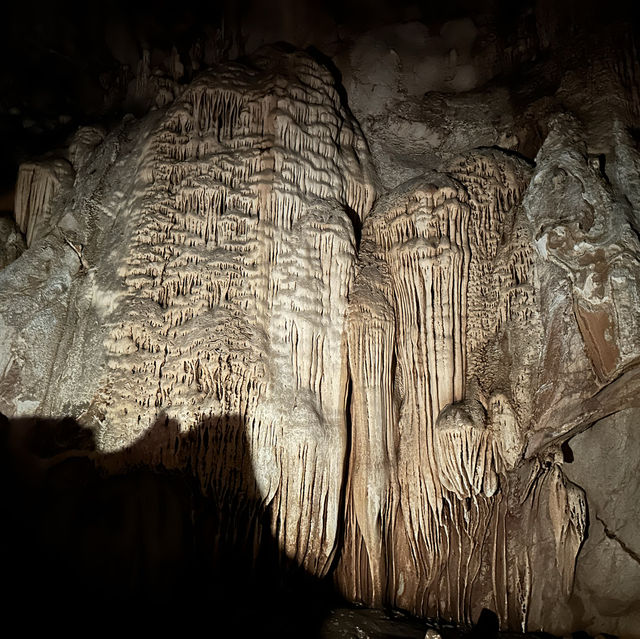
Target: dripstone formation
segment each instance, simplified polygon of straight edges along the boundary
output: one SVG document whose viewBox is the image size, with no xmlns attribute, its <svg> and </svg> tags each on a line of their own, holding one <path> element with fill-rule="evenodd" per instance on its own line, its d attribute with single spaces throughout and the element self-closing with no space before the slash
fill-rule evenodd
<svg viewBox="0 0 640 639">
<path fill-rule="evenodd" d="M 543 143 L 533 162 L 500 147 L 464 148 L 390 188 L 395 177 L 376 173 L 393 162 L 373 157 L 359 125 L 345 103 L 335 75 L 308 53 L 266 49 L 243 64 L 231 63 L 205 71 L 168 103 L 137 120 L 130 116 L 109 133 L 95 126 L 79 129 L 65 152 L 21 166 L 16 189 L 15 226 L 3 223 L 0 256 L 0 411 L 8 416 L 71 417 L 93 434 L 96 464 L 108 474 L 142 466 L 187 473 L 220 513 L 211 532 L 214 556 L 218 539 L 259 551 L 267 541 L 276 545 L 282 561 L 318 578 L 329 576 L 350 601 L 403 609 L 420 616 L 473 622 L 485 607 L 495 612 L 503 628 L 565 632 L 600 623 L 600 631 L 627 629 L 583 612 L 601 596 L 580 582 L 581 555 L 595 518 L 576 472 L 566 472 L 567 442 L 601 420 L 640 414 L 640 216 L 637 173 L 640 157 L 623 118 L 601 137 L 614 161 L 607 174 L 588 147 L 589 127 L 569 112 L 548 115 Z M 638 592 L 628 591 L 628 628 Z M 588 561 L 597 564 L 598 548 L 589 548 Z M 618 539 L 602 519 L 607 539 Z M 639 543 L 636 530 L 626 547 Z"/>
</svg>

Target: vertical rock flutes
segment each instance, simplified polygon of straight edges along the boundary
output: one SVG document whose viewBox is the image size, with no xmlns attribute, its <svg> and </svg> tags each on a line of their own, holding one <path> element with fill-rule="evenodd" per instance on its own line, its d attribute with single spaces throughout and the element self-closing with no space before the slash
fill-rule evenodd
<svg viewBox="0 0 640 639">
<path fill-rule="evenodd" d="M 522 434 L 505 395 L 497 398 L 505 363 L 491 360 L 490 345 L 507 324 L 528 314 L 533 301 L 529 277 L 530 255 L 525 247 L 514 247 L 515 206 L 526 187 L 529 168 L 496 152 L 479 152 L 453 163 L 446 172 L 434 173 L 412 181 L 380 199 L 364 223 L 359 266 L 348 312 L 349 364 L 353 381 L 351 461 L 347 495 L 347 531 L 339 574 L 348 596 L 378 604 L 386 601 L 425 614 L 438 614 L 469 620 L 477 601 L 484 551 L 499 509 L 500 474 L 507 459 L 520 458 Z"/>
</svg>

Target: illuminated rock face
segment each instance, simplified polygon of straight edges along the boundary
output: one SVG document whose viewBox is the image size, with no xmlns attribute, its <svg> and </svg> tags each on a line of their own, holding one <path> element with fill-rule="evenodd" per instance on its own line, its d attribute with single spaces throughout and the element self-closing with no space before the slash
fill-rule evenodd
<svg viewBox="0 0 640 639">
<path fill-rule="evenodd" d="M 100 328 L 89 329 L 93 338 L 76 329 L 64 352 L 51 353 L 49 365 L 72 379 L 55 393 L 30 388 L 29 404 L 10 401 L 22 392 L 19 378 L 5 381 L 16 386 L 4 396 L 6 413 L 71 413 L 95 431 L 99 451 L 112 455 L 130 448 L 129 459 L 194 470 L 204 492 L 222 504 L 231 495 L 238 510 L 254 508 L 253 518 L 267 521 L 285 556 L 315 575 L 325 575 L 336 551 L 347 444 L 346 413 L 347 370 L 344 322 L 356 255 L 355 227 L 371 208 L 376 193 L 366 145 L 357 125 L 344 109 L 331 74 L 306 55 L 272 52 L 253 58 L 251 67 L 233 65 L 202 75 L 167 110 L 143 121 L 133 149 L 115 159 L 119 185 L 111 178 L 111 201 L 98 189 L 85 195 L 81 186 L 66 217 L 85 218 L 87 204 L 99 212 L 98 231 L 65 231 L 52 251 L 62 251 L 75 267 L 67 281 L 81 289 L 69 297 L 88 299 Z M 19 222 L 30 238 L 43 234 L 56 183 L 45 168 L 27 166 L 19 174 Z M 84 130 L 75 139 L 72 155 L 80 183 L 95 161 L 85 150 L 100 141 L 95 131 Z M 100 363 L 88 376 L 68 363 L 89 358 Z M 166 423 L 173 435 L 157 437 L 157 425 Z M 229 534 L 246 535 L 228 521 Z M 55 318 L 62 331 L 69 320 Z M 197 439 L 184 437 L 193 430 Z"/>
<path fill-rule="evenodd" d="M 472 621 L 484 606 L 496 611 L 503 627 L 566 630 L 577 556 L 587 531 L 587 501 L 583 490 L 564 476 L 561 444 L 594 421 L 638 402 L 638 352 L 636 314 L 624 310 L 639 307 L 640 246 L 630 221 L 615 213 L 612 194 L 580 148 L 581 129 L 570 117 L 555 121 L 534 172 L 524 163 L 495 151 L 476 151 L 438 172 L 410 181 L 380 199 L 364 223 L 358 269 L 350 298 L 347 329 L 352 380 L 352 441 L 347 489 L 345 544 L 337 574 L 345 595 L 371 605 L 390 604 L 422 614 Z M 566 211 L 567 222 L 558 221 L 558 211 Z"/>
<path fill-rule="evenodd" d="M 316 576 L 326 574 L 336 548 L 340 498 L 347 437 L 344 409 L 347 379 L 344 353 L 343 326 L 356 249 L 352 217 L 364 217 L 373 203 L 374 193 L 365 144 L 341 105 L 330 74 L 303 54 L 287 57 L 254 59 L 255 69 L 232 67 L 194 82 L 168 110 L 150 136 L 135 178 L 136 205 L 131 209 L 129 250 L 119 268 L 126 290 L 111 323 L 108 341 L 111 391 L 104 403 L 104 422 L 98 433 L 99 447 L 108 452 L 132 445 L 160 417 L 177 421 L 182 432 L 200 428 L 204 448 L 216 452 L 207 456 L 200 447 L 195 462 L 204 489 L 215 483 L 221 493 L 239 491 L 234 469 L 243 465 L 248 454 L 259 494 L 249 496 L 271 514 L 273 532 L 285 554 Z M 171 465 L 183 463 L 188 455 L 168 442 L 167 450 L 149 450 L 150 455 Z M 273 75 L 277 67 L 288 68 L 289 76 Z"/>
<path fill-rule="evenodd" d="M 564 475 L 561 445 L 596 421 L 638 404 L 640 341 L 640 247 L 633 222 L 636 212 L 619 208 L 619 197 L 588 158 L 580 125 L 567 115 L 553 121 L 535 166 L 497 149 L 475 149 L 383 194 L 362 133 L 342 102 L 332 74 L 307 55 L 270 50 L 244 66 L 234 63 L 203 74 L 167 107 L 105 135 L 100 129 L 82 128 L 75 136 L 66 159 L 24 166 L 18 178 L 16 216 L 29 248 L 0 272 L 0 411 L 10 415 L 71 416 L 92 430 L 105 467 L 155 465 L 191 473 L 219 513 L 213 537 L 257 549 L 265 538 L 274 542 L 284 560 L 319 578 L 331 573 L 341 591 L 352 601 L 399 607 L 421 615 L 472 621 L 484 607 L 494 610 L 505 628 L 569 631 L 573 623 L 564 612 L 574 599 L 574 572 L 588 524 L 586 493 Z M 619 181 L 635 191 L 624 169 L 640 159 L 619 131 Z"/>
<path fill-rule="evenodd" d="M 351 475 L 348 495 L 346 547 L 341 568 L 349 596 L 379 604 L 386 600 L 426 615 L 435 613 L 466 620 L 477 617 L 478 591 L 485 541 L 493 535 L 503 557 L 505 541 L 496 530 L 504 486 L 498 474 L 511 469 L 522 456 L 524 435 L 511 407 L 511 389 L 495 381 L 505 363 L 491 360 L 490 347 L 512 322 L 523 322 L 535 312 L 532 285 L 530 281 L 531 251 L 523 241 L 515 208 L 528 182 L 529 167 L 495 152 L 479 152 L 454 163 L 447 171 L 414 180 L 380 200 L 364 225 L 360 266 L 349 305 L 349 359 L 353 377 Z M 501 571 L 496 557 L 486 565 Z M 514 624 L 504 609 L 502 622 Z M 491 607 L 499 611 L 500 600 Z"/>
<path fill-rule="evenodd" d="M 51 225 L 52 205 L 57 194 L 61 191 L 67 191 L 71 188 L 72 172 L 70 164 L 62 159 L 56 159 L 46 162 L 21 164 L 16 187 L 15 210 L 16 222 L 25 238 L 28 247 L 32 244 L 39 234 L 48 232 Z"/>
</svg>

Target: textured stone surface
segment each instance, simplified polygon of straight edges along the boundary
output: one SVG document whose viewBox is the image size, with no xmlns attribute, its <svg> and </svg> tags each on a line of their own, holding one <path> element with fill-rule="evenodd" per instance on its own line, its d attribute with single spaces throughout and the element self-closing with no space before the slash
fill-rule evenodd
<svg viewBox="0 0 640 639">
<path fill-rule="evenodd" d="M 0 217 L 0 268 L 6 267 L 23 253 L 26 248 L 26 244 L 22 234 L 12 218 L 8 217 Z"/>
<path fill-rule="evenodd" d="M 1 410 L 13 417 L 28 414 L 72 416 L 93 429 L 100 452 L 115 453 L 141 442 L 131 459 L 182 468 L 190 464 L 205 491 L 224 504 L 228 494 L 241 494 L 257 518 L 267 511 L 270 530 L 281 543 L 285 555 L 319 576 L 326 574 L 335 554 L 347 437 L 344 407 L 347 385 L 343 326 L 356 251 L 354 221 L 367 215 L 375 196 L 375 179 L 359 128 L 343 109 L 331 74 L 303 53 L 285 54 L 274 49 L 253 58 L 251 66 L 231 65 L 203 75 L 168 108 L 113 132 L 103 143 L 96 131 L 84 130 L 75 137 L 69 153 L 76 167 L 76 185 L 67 206 L 52 206 L 64 186 L 47 167 L 24 165 L 18 179 L 18 216 L 31 248 L 14 269 L 3 270 L 3 365 Z M 178 426 L 150 442 L 146 434 L 159 422 Z M 179 447 L 178 434 L 196 430 L 200 441 Z M 20 282 L 28 281 L 33 294 L 24 296 Z M 229 535 L 244 535 L 225 520 Z M 29 349 L 41 342 L 39 353 Z"/>
<path fill-rule="evenodd" d="M 638 436 L 640 413 L 639 409 L 630 409 L 598 421 L 593 427 L 570 440 L 573 462 L 564 466 L 566 474 L 587 491 L 590 523 L 588 537 L 581 552 L 576 573 L 575 591 L 572 603 L 577 625 L 595 634 L 604 630 L 622 636 L 635 637 L 640 636 L 640 539 L 638 533 L 638 523 L 640 519 L 640 484 L 637 471 L 637 461 L 640 457 L 640 442 Z"/>
<path fill-rule="evenodd" d="M 312 54 L 273 48 L 205 72 L 188 85 L 181 84 L 180 55 L 172 52 L 171 83 L 142 70 L 138 96 L 156 107 L 138 121 L 130 115 L 113 128 L 83 127 L 54 155 L 22 165 L 16 185 L 15 225 L 2 222 L 0 241 L 0 411 L 12 417 L 71 417 L 88 430 L 97 450 L 86 454 L 101 471 L 117 478 L 142 465 L 184 474 L 211 508 L 198 524 L 208 555 L 203 565 L 214 572 L 234 544 L 254 561 L 271 544 L 280 562 L 317 578 L 330 577 L 349 600 L 469 623 L 490 608 L 505 629 L 566 633 L 580 629 L 636 637 L 640 541 L 637 420 L 640 401 L 640 226 L 637 133 L 639 70 L 632 43 L 614 31 L 595 53 L 585 39 L 567 61 L 544 60 L 535 74 L 502 86 L 496 74 L 532 57 L 536 47 L 522 34 L 522 49 L 498 54 L 472 20 L 456 20 L 432 30 L 412 21 L 359 35 L 337 58 L 357 124 L 335 75 Z M 551 24 L 540 42 L 556 42 Z"/>
</svg>

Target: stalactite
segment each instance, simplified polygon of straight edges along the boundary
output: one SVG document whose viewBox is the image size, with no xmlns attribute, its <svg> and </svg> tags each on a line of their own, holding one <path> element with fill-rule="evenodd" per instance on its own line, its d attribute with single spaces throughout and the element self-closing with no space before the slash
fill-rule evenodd
<svg viewBox="0 0 640 639">
<path fill-rule="evenodd" d="M 522 345 L 517 366 L 507 366 L 495 352 L 520 322 L 535 322 L 530 233 L 519 205 L 529 174 L 526 164 L 487 149 L 452 162 L 446 172 L 414 179 L 379 200 L 363 226 L 360 265 L 350 299 L 348 337 L 352 392 L 352 446 L 347 490 L 345 546 L 336 578 L 348 597 L 370 604 L 390 603 L 423 615 L 439 615 L 469 622 L 479 613 L 479 601 L 491 601 L 504 626 L 525 628 L 531 611 L 542 600 L 531 570 L 537 565 L 519 539 L 529 529 L 542 536 L 549 529 L 557 530 L 553 551 L 566 584 L 572 579 L 575 557 L 585 531 L 580 494 L 566 488 L 560 470 L 556 476 L 534 465 L 529 489 L 522 486 L 516 469 L 523 461 L 527 412 L 530 408 L 532 365 L 536 348 L 534 339 Z M 550 518 L 538 523 L 532 518 L 540 503 L 548 504 Z"/>
<path fill-rule="evenodd" d="M 449 404 L 439 415 L 435 428 L 435 438 L 440 480 L 445 489 L 455 494 L 460 500 L 484 493 L 489 497 L 496 493 L 498 480 L 495 472 L 490 432 L 485 426 L 485 417 L 483 407 L 477 402 Z"/>
<path fill-rule="evenodd" d="M 112 389 L 98 443 L 103 451 L 116 451 L 142 440 L 157 419 L 174 420 L 182 433 L 199 433 L 192 443 L 176 451 L 171 442 L 157 445 L 148 455 L 165 466 L 194 468 L 205 492 L 222 505 L 240 491 L 236 477 L 248 463 L 256 494 L 239 495 L 248 504 L 259 503 L 255 517 L 267 522 L 284 558 L 321 577 L 327 572 L 335 554 L 347 432 L 343 409 L 347 385 L 343 331 L 355 253 L 355 235 L 349 211 L 364 219 L 376 195 L 364 139 L 341 105 L 330 75 L 304 54 L 274 54 L 254 60 L 251 68 L 233 64 L 202 76 L 169 108 L 149 138 L 138 173 L 131 214 L 131 243 L 127 258 L 120 268 L 127 294 L 108 337 L 112 369 Z M 232 522 L 223 523 L 233 537 Z M 286 78 L 277 69 L 288 69 Z"/>
<path fill-rule="evenodd" d="M 550 479 L 552 484 L 549 502 L 549 514 L 553 527 L 553 531 L 556 547 L 557 564 L 561 575 L 563 594 L 570 596 L 573 584 L 576 558 L 580 547 L 585 537 L 586 527 L 586 499 L 583 491 L 565 478 L 560 468 L 556 464 L 553 468 Z"/>
<path fill-rule="evenodd" d="M 637 371 L 638 333 L 636 281 L 638 240 L 612 185 L 603 183 L 602 166 L 579 150 L 579 125 L 567 120 L 554 123 L 533 175 L 529 164 L 495 148 L 476 149 L 394 189 L 376 201 L 376 182 L 365 139 L 341 99 L 332 75 L 306 54 L 272 51 L 202 73 L 168 105 L 111 133 L 87 126 L 75 134 L 66 157 L 22 165 L 18 178 L 15 219 L 35 251 L 55 254 L 61 241 L 76 270 L 67 270 L 64 337 L 75 341 L 76 302 L 86 293 L 87 321 L 105 327 L 104 334 L 82 333 L 84 355 L 105 337 L 103 359 L 91 369 L 105 375 L 84 397 L 79 420 L 94 428 L 103 465 L 153 465 L 190 472 L 214 513 L 211 563 L 219 561 L 227 543 L 248 549 L 251 556 L 273 539 L 281 562 L 321 578 L 331 573 L 349 600 L 467 622 L 475 620 L 483 606 L 495 611 L 504 629 L 541 625 L 549 607 L 565 605 L 573 585 L 576 557 L 587 532 L 586 496 L 563 475 L 560 444 L 572 433 L 627 402 Z M 82 227 L 89 243 L 80 249 L 64 235 L 66 228 Z M 71 350 L 66 346 L 49 357 L 58 371 Z M 62 197 L 75 169 L 78 198 Z M 558 345 L 567 341 L 573 363 L 557 357 Z M 119 188 L 106 198 L 100 190 L 113 181 Z M 12 352 L 5 370 L 14 370 L 20 356 Z"/>
</svg>

